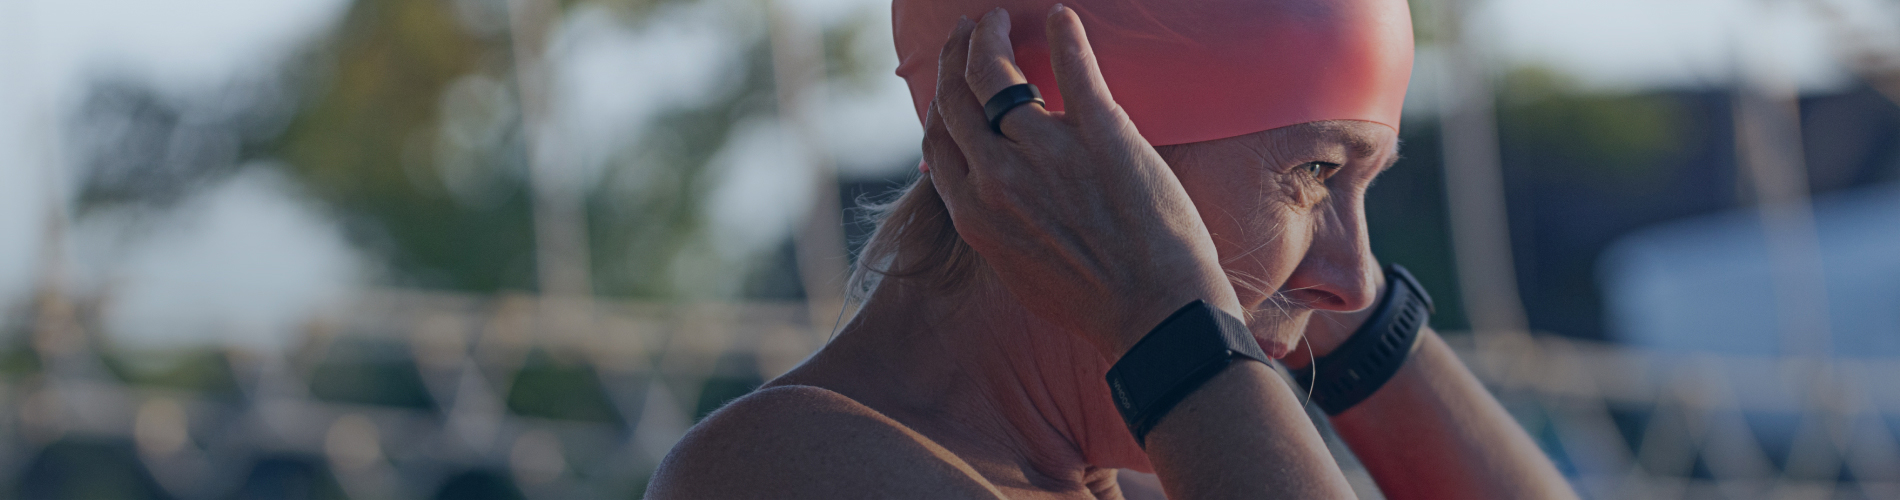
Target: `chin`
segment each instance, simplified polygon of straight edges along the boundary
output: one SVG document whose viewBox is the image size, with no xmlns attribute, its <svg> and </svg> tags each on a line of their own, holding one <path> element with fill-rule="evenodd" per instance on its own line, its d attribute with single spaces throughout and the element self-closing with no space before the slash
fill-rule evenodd
<svg viewBox="0 0 1900 500">
<path fill-rule="evenodd" d="M 1270 358 L 1279 359 L 1291 352 L 1297 345 L 1305 331 L 1307 323 L 1311 317 L 1311 310 L 1299 309 L 1292 311 L 1285 311 L 1275 308 L 1256 310 L 1252 320 L 1248 322 L 1249 329 L 1263 350 Z"/>
</svg>

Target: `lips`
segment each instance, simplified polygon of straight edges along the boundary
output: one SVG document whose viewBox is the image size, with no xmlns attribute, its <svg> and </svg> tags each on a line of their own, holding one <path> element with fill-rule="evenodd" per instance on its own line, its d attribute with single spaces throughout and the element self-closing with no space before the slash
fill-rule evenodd
<svg viewBox="0 0 1900 500">
<path fill-rule="evenodd" d="M 1312 311 L 1307 309 L 1296 309 L 1290 310 L 1275 308 L 1259 310 L 1248 324 L 1249 329 L 1264 352 L 1270 357 L 1276 359 L 1282 358 L 1291 352 L 1304 333 Z"/>
<path fill-rule="evenodd" d="M 1262 340 L 1255 338 L 1265 353 L 1272 359 L 1280 359 L 1287 355 L 1292 349 L 1292 343 L 1275 340 Z"/>
</svg>

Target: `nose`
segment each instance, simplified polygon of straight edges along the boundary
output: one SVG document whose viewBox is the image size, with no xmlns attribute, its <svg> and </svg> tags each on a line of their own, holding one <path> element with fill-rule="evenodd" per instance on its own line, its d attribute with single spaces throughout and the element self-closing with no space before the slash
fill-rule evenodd
<svg viewBox="0 0 1900 500">
<path fill-rule="evenodd" d="M 1285 283 L 1283 290 L 1293 302 L 1314 309 L 1344 312 L 1360 310 L 1371 306 L 1376 299 L 1379 270 L 1376 260 L 1371 253 L 1363 213 L 1356 209 L 1352 215 L 1317 231 L 1306 254 Z"/>
</svg>

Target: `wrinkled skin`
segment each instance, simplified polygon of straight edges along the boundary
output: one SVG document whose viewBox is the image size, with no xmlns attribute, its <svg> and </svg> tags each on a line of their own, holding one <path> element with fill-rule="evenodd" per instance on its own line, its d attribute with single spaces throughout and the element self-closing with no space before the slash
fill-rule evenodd
<svg viewBox="0 0 1900 500">
<path fill-rule="evenodd" d="M 1034 313 L 1084 338 L 1111 360 L 1187 297 L 1201 297 L 1233 312 L 1245 311 L 1257 338 L 1269 354 L 1280 358 L 1295 348 L 1310 310 L 1355 311 L 1371 304 L 1377 269 L 1369 252 L 1362 206 L 1365 186 L 1395 158 L 1396 132 L 1382 125 L 1348 121 L 1309 123 L 1226 139 L 1161 148 L 1150 147 L 1114 102 L 1081 35 L 1073 16 L 1051 16 L 1052 60 L 1068 109 L 1053 113 L 1028 104 L 1003 117 L 1001 136 L 988 130 L 976 98 L 1025 81 L 1011 59 L 1007 13 L 998 9 L 977 25 L 961 27 L 945 49 L 936 98 L 926 120 L 925 152 L 934 184 L 949 208 L 960 234 L 985 258 L 1017 300 Z M 953 39 L 968 35 L 967 47 Z"/>
<path fill-rule="evenodd" d="M 933 183 L 949 208 L 960 234 L 984 257 L 1008 298 L 983 301 L 982 313 L 995 321 L 961 321 L 972 331 L 957 338 L 1002 351 L 970 358 L 999 361 L 992 369 L 1028 386 L 1025 397 L 998 397 L 999 402 L 1029 406 L 1014 412 L 1056 419 L 1060 441 L 1079 443 L 1088 464 L 1147 469 L 1146 457 L 1114 423 L 1118 418 L 1100 383 L 1111 361 L 1179 305 L 1198 298 L 1245 318 L 1264 350 L 1276 358 L 1294 351 L 1315 311 L 1326 314 L 1315 326 L 1318 341 L 1336 343 L 1334 330 L 1349 330 L 1359 322 L 1350 313 L 1370 306 L 1377 284 L 1363 216 L 1363 193 L 1373 178 L 1395 159 L 1396 132 L 1383 125 L 1352 121 L 1308 123 L 1226 139 L 1159 148 L 1149 147 L 1111 98 L 1086 47 L 1079 23 L 1059 13 L 1049 20 L 1052 59 L 1068 109 L 1060 113 L 1025 104 L 1004 117 L 1001 136 L 989 130 L 975 98 L 1023 81 L 1010 60 L 1007 13 L 997 10 L 977 24 L 964 23 L 945 46 L 943 68 L 966 67 L 966 71 L 941 70 L 937 96 L 926 119 L 925 153 Z M 1019 308 L 1031 313 L 1019 321 L 1004 312 Z M 1046 338 L 1051 330 L 1068 332 L 1070 339 Z M 1076 355 L 1092 345 L 1100 356 Z M 1003 323 L 1009 327 L 983 328 L 983 323 Z"/>
<path fill-rule="evenodd" d="M 1121 498 L 1116 468 L 1153 470 L 1172 498 L 1350 498 L 1352 493 L 1290 387 L 1260 363 L 1234 363 L 1187 396 L 1149 433 L 1148 448 L 1137 446 L 1113 406 L 1102 375 L 1127 347 L 1182 304 L 1199 299 L 1247 320 L 1257 340 L 1273 355 L 1325 354 L 1358 326 L 1381 284 L 1368 248 L 1362 205 L 1366 187 L 1395 157 L 1395 132 L 1384 125 L 1347 121 L 1307 123 L 1221 140 L 1158 148 L 1148 145 L 1107 93 L 1076 14 L 1057 6 L 1046 27 L 1065 112 L 1022 106 L 1003 118 L 1001 136 L 985 122 L 978 99 L 1023 80 L 1010 57 L 1007 13 L 991 12 L 980 24 L 961 22 L 943 50 L 937 96 L 927 115 L 924 149 L 932 182 L 959 232 L 986 264 L 969 282 L 950 291 L 897 278 L 878 285 L 849 326 L 803 365 L 703 420 L 673 449 L 654 476 L 651 498 Z M 1427 330 L 1414 357 L 1374 396 L 1331 421 L 1393 498 L 1573 498 L 1557 470 L 1444 343 Z"/>
</svg>

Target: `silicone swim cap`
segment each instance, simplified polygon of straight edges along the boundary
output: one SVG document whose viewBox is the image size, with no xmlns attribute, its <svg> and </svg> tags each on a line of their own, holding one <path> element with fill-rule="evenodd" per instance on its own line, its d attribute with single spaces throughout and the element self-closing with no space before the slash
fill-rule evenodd
<svg viewBox="0 0 1900 500">
<path fill-rule="evenodd" d="M 1375 122 L 1397 129 L 1413 57 L 1411 22 L 1405 0 L 1063 0 L 1079 14 L 1112 95 L 1148 141 L 1157 146 L 1221 139 L 1307 122 L 1342 119 Z M 1009 11 L 1013 20 L 1011 36 L 1018 64 L 1029 81 L 1041 88 L 1051 110 L 1060 110 L 1063 103 L 1050 67 L 1043 20 L 1056 0 L 896 0 L 893 5 L 895 41 L 900 64 L 896 74 L 906 79 L 921 122 L 934 94 L 939 52 L 960 16 L 976 20 L 998 5 Z"/>
</svg>

